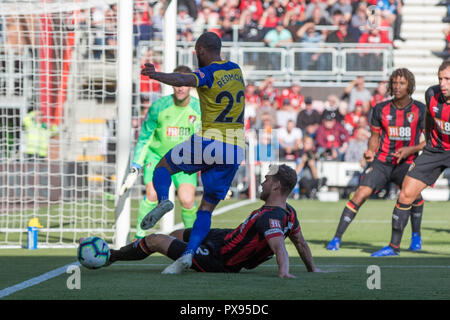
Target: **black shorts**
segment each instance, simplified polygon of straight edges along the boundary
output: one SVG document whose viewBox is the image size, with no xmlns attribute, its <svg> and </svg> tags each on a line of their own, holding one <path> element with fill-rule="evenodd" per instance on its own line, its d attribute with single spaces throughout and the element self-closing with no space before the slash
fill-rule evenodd
<svg viewBox="0 0 450 320">
<path fill-rule="evenodd" d="M 211 229 L 196 252 L 193 258 L 193 262 L 191 268 L 200 272 L 223 272 L 228 273 L 233 272 L 237 272 L 240 270 L 232 270 L 224 265 L 220 252 L 225 236 L 233 229 Z M 192 229 L 191 228 L 184 230 L 183 237 L 183 242 L 177 239 L 172 242 L 168 249 L 168 257 L 174 260 L 178 259 L 185 251 L 189 240 Z"/>
<path fill-rule="evenodd" d="M 395 182 L 400 188 L 410 166 L 410 165 L 405 162 L 395 165 L 391 164 L 387 164 L 375 159 L 364 171 L 362 174 L 359 186 L 367 186 L 371 188 L 375 191 L 379 191 L 389 182 Z"/>
<path fill-rule="evenodd" d="M 440 151 L 436 152 L 428 148 L 424 148 L 423 152 L 417 157 L 411 166 L 409 171 L 407 175 L 423 182 L 429 186 L 433 185 L 445 169 L 450 167 L 450 151 Z"/>
</svg>

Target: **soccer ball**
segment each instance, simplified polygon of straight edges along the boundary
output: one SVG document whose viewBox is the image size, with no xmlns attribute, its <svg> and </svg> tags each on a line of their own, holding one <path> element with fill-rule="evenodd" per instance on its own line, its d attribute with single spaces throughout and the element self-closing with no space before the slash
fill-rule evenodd
<svg viewBox="0 0 450 320">
<path fill-rule="evenodd" d="M 77 252 L 77 257 L 79 262 L 85 267 L 89 269 L 97 269 L 103 266 L 108 262 L 110 255 L 110 250 L 106 242 L 102 239 L 98 237 L 89 237 L 81 240 Z"/>
</svg>

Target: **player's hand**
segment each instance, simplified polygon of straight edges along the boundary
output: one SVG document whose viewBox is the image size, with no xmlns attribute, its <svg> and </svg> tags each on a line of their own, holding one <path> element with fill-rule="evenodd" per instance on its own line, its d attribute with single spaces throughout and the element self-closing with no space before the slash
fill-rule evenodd
<svg viewBox="0 0 450 320">
<path fill-rule="evenodd" d="M 146 63 L 145 62 L 144 67 L 141 72 L 142 75 L 147 76 L 150 78 L 153 78 L 156 72 L 154 65 L 151 63 Z"/>
<path fill-rule="evenodd" d="M 375 153 L 374 152 L 370 150 L 366 150 L 364 154 L 364 159 L 368 162 L 373 162 L 375 155 Z"/>
<path fill-rule="evenodd" d="M 394 157 L 398 158 L 398 162 L 399 162 L 403 159 L 405 159 L 411 155 L 414 151 L 414 147 L 402 147 L 396 151 L 393 155 Z"/>
<path fill-rule="evenodd" d="M 134 166 L 131 170 L 131 171 L 126 178 L 126 179 L 120 190 L 119 195 L 120 196 L 121 196 L 129 189 L 133 186 L 139 174 L 139 170 L 135 167 Z"/>
</svg>

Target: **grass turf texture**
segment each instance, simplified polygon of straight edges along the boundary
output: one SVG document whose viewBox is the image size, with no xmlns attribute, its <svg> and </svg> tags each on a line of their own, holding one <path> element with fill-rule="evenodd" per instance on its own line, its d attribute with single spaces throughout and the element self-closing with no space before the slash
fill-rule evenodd
<svg viewBox="0 0 450 320">
<path fill-rule="evenodd" d="M 161 275 L 161 271 L 171 262 L 167 257 L 155 254 L 142 261 L 118 262 L 107 268 L 96 270 L 81 269 L 81 290 L 68 290 L 66 283 L 70 274 L 66 273 L 10 295 L 3 299 L 139 299 L 162 300 L 170 299 L 203 300 L 227 300 L 240 299 L 259 300 L 344 299 L 450 299 L 450 220 L 448 214 L 449 202 L 426 202 L 422 226 L 423 251 L 419 252 L 408 252 L 411 232 L 409 223 L 403 236 L 401 257 L 371 258 L 370 253 L 388 244 L 391 231 L 391 217 L 394 201 L 370 200 L 363 206 L 344 236 L 341 249 L 336 252 L 326 251 L 325 246 L 334 234 L 345 202 L 333 203 L 323 203 L 315 201 L 289 201 L 297 210 L 303 232 L 311 248 L 316 264 L 327 273 L 307 273 L 290 240 L 286 241 L 291 263 L 290 271 L 297 279 L 277 279 L 277 266 L 274 258 L 253 270 L 244 270 L 238 274 L 206 274 L 189 271 L 179 276 Z M 41 249 L 34 251 L 22 249 L 0 249 L 0 290 L 75 261 L 76 249 Z M 262 201 L 218 216 L 213 217 L 212 227 L 235 227 L 249 215 L 250 211 L 259 207 Z M 381 290 L 371 290 L 367 289 L 368 265 L 378 265 L 381 271 Z"/>
</svg>

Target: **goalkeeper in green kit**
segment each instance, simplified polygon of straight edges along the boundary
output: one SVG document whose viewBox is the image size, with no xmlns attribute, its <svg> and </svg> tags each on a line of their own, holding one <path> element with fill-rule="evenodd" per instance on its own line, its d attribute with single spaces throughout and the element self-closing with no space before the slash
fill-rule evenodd
<svg viewBox="0 0 450 320">
<path fill-rule="evenodd" d="M 146 194 L 139 206 L 135 238 L 145 238 L 145 232 L 140 226 L 142 219 L 158 204 L 157 195 L 152 182 L 154 169 L 162 157 L 172 148 L 187 139 L 201 127 L 201 114 L 199 100 L 194 97 L 190 96 L 190 87 L 173 87 L 174 93 L 156 100 L 149 109 L 142 126 L 134 152 L 132 168 L 120 190 L 120 196 L 133 186 L 142 168 L 144 183 L 146 187 Z M 180 199 L 182 220 L 186 228 L 191 228 L 196 220 L 195 192 L 197 184 L 197 178 L 196 173 L 190 174 L 179 172 L 171 177 Z M 191 68 L 184 66 L 178 66 L 173 72 L 186 73 L 192 73 Z"/>
</svg>

